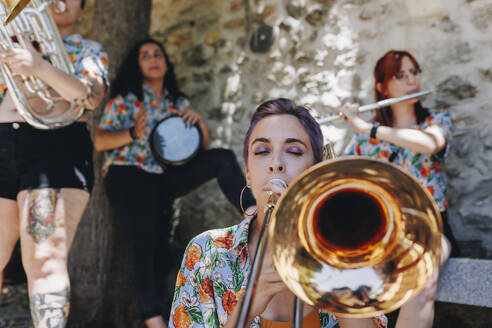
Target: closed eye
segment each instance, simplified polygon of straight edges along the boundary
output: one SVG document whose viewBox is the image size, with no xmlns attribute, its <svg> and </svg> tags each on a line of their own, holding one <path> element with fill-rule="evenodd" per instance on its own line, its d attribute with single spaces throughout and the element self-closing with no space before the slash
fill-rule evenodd
<svg viewBox="0 0 492 328">
<path fill-rule="evenodd" d="M 269 153 L 270 150 L 269 149 L 266 145 L 263 145 L 259 144 L 261 145 L 256 145 L 256 147 L 254 147 L 253 152 L 254 155 L 260 155 Z"/>
<path fill-rule="evenodd" d="M 304 155 L 304 152 L 300 147 L 296 146 L 289 146 L 286 151 L 291 154 L 295 155 L 296 156 L 300 156 Z"/>
</svg>

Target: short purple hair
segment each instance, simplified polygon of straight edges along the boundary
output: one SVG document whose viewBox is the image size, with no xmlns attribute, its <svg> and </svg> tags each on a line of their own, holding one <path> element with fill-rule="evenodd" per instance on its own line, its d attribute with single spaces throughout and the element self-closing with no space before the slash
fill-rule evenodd
<svg viewBox="0 0 492 328">
<path fill-rule="evenodd" d="M 273 115 L 277 115 L 288 114 L 296 117 L 304 128 L 310 139 L 313 152 L 313 163 L 315 164 L 321 162 L 324 156 L 323 149 L 323 136 L 319 124 L 310 113 L 308 108 L 296 104 L 291 100 L 284 98 L 279 98 L 277 99 L 269 100 L 258 106 L 251 119 L 250 125 L 246 133 L 243 146 L 243 155 L 246 165 L 248 162 L 249 144 L 250 136 L 257 123 L 266 117 Z"/>
</svg>

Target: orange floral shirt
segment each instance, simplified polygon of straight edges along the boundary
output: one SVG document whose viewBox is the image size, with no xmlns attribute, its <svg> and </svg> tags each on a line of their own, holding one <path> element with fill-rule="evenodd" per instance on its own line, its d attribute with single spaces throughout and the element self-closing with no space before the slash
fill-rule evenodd
<svg viewBox="0 0 492 328">
<path fill-rule="evenodd" d="M 127 130 L 135 125 L 134 121 L 137 113 L 141 110 L 147 112 L 147 130 L 144 136 L 118 148 L 110 150 L 104 152 L 104 159 L 101 171 L 103 176 L 107 175 L 108 170 L 111 165 L 127 165 L 136 167 L 150 173 L 161 174 L 165 171 L 163 168 L 153 157 L 149 138 L 152 130 L 159 121 L 173 113 L 184 109 L 190 107 L 188 100 L 181 96 L 173 103 L 168 91 L 164 88 L 162 102 L 160 105 L 156 101 L 150 88 L 144 84 L 143 87 L 143 102 L 139 101 L 136 95 L 131 92 L 124 96 L 119 95 L 109 100 L 101 117 L 98 127 L 98 131 L 109 131 L 113 132 Z"/>
<path fill-rule="evenodd" d="M 223 326 L 245 292 L 251 264 L 247 246 L 249 225 L 254 217 L 248 217 L 237 225 L 228 228 L 211 230 L 203 233 L 191 240 L 186 249 L 181 267 L 178 273 L 169 324 L 169 328 L 181 328 L 198 327 L 217 328 Z M 331 314 L 319 311 L 320 325 L 323 328 L 339 327 L 336 318 Z M 386 327 L 386 318 L 383 314 L 372 319 L 381 328 Z M 260 328 L 260 318 L 256 316 L 249 328 Z"/>
<path fill-rule="evenodd" d="M 424 122 L 418 125 L 414 125 L 413 128 L 423 130 L 431 126 L 437 126 L 440 130 L 446 141 L 445 149 L 441 153 L 430 155 L 419 153 L 415 153 L 410 150 L 402 148 L 388 142 L 370 138 L 366 135 L 354 134 L 345 151 L 345 155 L 361 155 L 388 161 L 392 153 L 396 154 L 393 163 L 407 170 L 423 184 L 431 194 L 436 202 L 441 213 L 447 209 L 446 185 L 444 173 L 444 160 L 449 154 L 454 128 L 454 121 L 448 111 L 444 111 L 429 110 L 430 114 Z"/>
</svg>

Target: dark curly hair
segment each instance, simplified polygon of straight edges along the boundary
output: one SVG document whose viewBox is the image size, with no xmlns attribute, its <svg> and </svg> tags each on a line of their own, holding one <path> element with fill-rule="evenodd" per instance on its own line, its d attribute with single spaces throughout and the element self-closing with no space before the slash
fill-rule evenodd
<svg viewBox="0 0 492 328">
<path fill-rule="evenodd" d="M 112 81 L 110 93 L 111 98 L 114 98 L 119 95 L 125 96 L 130 92 L 136 95 L 139 101 L 143 101 L 143 76 L 139 64 L 139 52 L 142 45 L 150 43 L 156 44 L 162 51 L 164 56 L 167 68 L 165 75 L 163 78 L 163 88 L 167 90 L 169 93 L 173 102 L 179 97 L 184 95 L 178 88 L 173 66 L 169 59 L 167 54 L 162 44 L 154 39 L 147 37 L 133 46 L 118 71 L 114 80 Z"/>
</svg>

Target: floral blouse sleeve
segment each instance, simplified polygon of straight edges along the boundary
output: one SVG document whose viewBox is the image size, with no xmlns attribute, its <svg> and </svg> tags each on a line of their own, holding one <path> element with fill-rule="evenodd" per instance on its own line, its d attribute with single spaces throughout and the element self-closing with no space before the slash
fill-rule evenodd
<svg viewBox="0 0 492 328">
<path fill-rule="evenodd" d="M 450 145 L 452 140 L 452 136 L 454 131 L 454 121 L 449 111 L 445 110 L 441 111 L 430 111 L 430 116 L 426 120 L 422 126 L 422 130 L 433 126 L 437 126 L 441 132 L 446 141 L 446 145 L 444 150 L 438 154 L 440 158 L 445 158 L 449 155 L 450 149 Z"/>
<path fill-rule="evenodd" d="M 169 324 L 171 328 L 185 328 L 194 327 L 219 328 L 225 324 L 245 292 L 250 263 L 247 248 L 247 228 L 249 224 L 249 219 L 245 219 L 238 225 L 222 229 L 211 230 L 203 233 L 192 240 L 186 248 L 181 267 L 178 273 Z M 250 327 L 259 328 L 259 318 L 255 318 Z"/>
<path fill-rule="evenodd" d="M 200 271 L 200 264 L 204 263 L 206 256 L 204 252 L 208 244 L 206 235 L 202 234 L 191 241 L 187 246 L 180 270 L 178 271 L 169 324 L 170 328 L 206 327 L 215 328 L 219 328 L 219 320 L 216 305 L 213 298 L 214 290 L 214 282 L 206 275 L 204 275 Z"/>
<path fill-rule="evenodd" d="M 358 152 L 357 153 L 358 144 L 357 139 L 355 133 L 354 135 L 351 139 L 347 145 L 345 149 L 345 155 L 360 155 L 360 148 Z"/>
<path fill-rule="evenodd" d="M 6 95 L 7 89 L 7 87 L 5 81 L 3 77 L 4 76 L 0 74 L 0 104 L 2 103 Z"/>
<path fill-rule="evenodd" d="M 98 131 L 112 131 L 110 132 L 119 131 L 125 129 L 133 119 L 132 116 L 132 107 L 128 108 L 125 102 L 123 97 L 119 95 L 115 98 L 110 99 L 110 100 L 106 105 L 98 127 Z"/>
<path fill-rule="evenodd" d="M 74 62 L 75 76 L 79 78 L 83 78 L 87 76 L 98 76 L 103 78 L 105 85 L 106 89 L 109 87 L 108 72 L 109 63 L 107 54 L 99 43 L 92 41 L 87 40 L 80 54 L 78 54 Z"/>
</svg>

